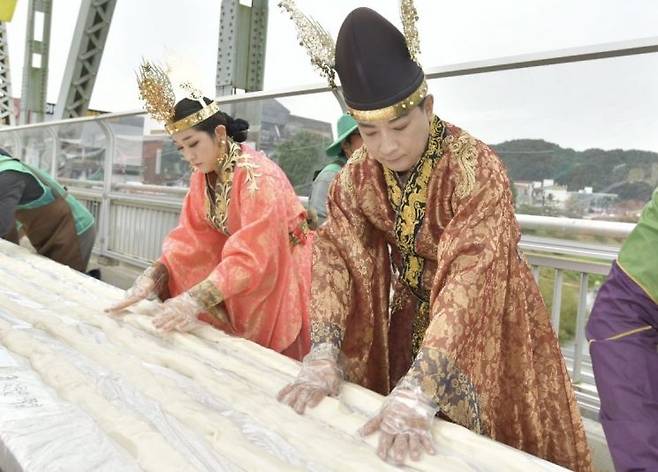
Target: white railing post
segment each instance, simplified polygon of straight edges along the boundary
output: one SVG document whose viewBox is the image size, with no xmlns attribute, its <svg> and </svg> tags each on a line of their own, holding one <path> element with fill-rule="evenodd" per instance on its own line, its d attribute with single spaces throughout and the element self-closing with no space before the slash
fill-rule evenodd
<svg viewBox="0 0 658 472">
<path fill-rule="evenodd" d="M 22 150 L 23 138 L 20 132 L 14 132 L 15 149 L 13 157 L 22 161 L 23 149 Z"/>
<path fill-rule="evenodd" d="M 114 155 L 115 155 L 115 138 L 111 129 L 103 119 L 97 122 L 105 135 L 107 140 L 107 144 L 104 163 L 103 190 L 101 200 L 99 232 L 100 236 L 100 254 L 107 257 L 109 246 L 109 242 L 111 223 L 111 196 L 110 198 L 111 191 Z"/>
<path fill-rule="evenodd" d="M 51 162 L 50 173 L 53 178 L 57 180 L 57 175 L 58 165 L 57 161 L 58 155 L 58 134 L 53 127 L 47 127 L 46 130 L 50 135 L 53 141 L 52 145 L 51 156 Z"/>
<path fill-rule="evenodd" d="M 560 316 L 561 310 L 561 294 L 562 290 L 563 272 L 559 269 L 555 269 L 555 278 L 554 282 L 552 304 L 551 321 L 554 329 L 557 335 L 559 335 Z"/>
<path fill-rule="evenodd" d="M 574 383 L 580 382 L 582 379 L 582 372 L 583 350 L 585 342 L 585 322 L 587 305 L 588 283 L 588 273 L 580 272 L 580 279 L 579 300 L 577 312 L 574 352 L 574 362 L 572 379 Z"/>
<path fill-rule="evenodd" d="M 533 266 L 532 267 L 532 274 L 534 279 L 537 284 L 539 284 L 540 276 L 540 267 L 536 265 L 535 265 Z"/>
</svg>

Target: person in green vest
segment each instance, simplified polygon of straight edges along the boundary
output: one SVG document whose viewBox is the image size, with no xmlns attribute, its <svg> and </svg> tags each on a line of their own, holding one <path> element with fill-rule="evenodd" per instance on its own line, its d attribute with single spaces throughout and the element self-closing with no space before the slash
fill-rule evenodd
<svg viewBox="0 0 658 472">
<path fill-rule="evenodd" d="M 335 157 L 335 160 L 323 168 L 314 180 L 309 201 L 309 209 L 314 210 L 318 217 L 319 224 L 323 223 L 327 216 L 327 206 L 326 204 L 329 187 L 335 177 L 355 151 L 359 149 L 363 143 L 356 122 L 351 116 L 344 114 L 339 119 L 337 123 L 337 138 L 330 146 L 326 148 L 326 155 L 330 157 Z"/>
<path fill-rule="evenodd" d="M 621 471 L 658 471 L 658 190 L 656 188 L 650 201 L 645 207 L 636 226 L 624 243 L 607 279 L 599 290 L 587 325 L 587 337 L 590 342 L 590 351 L 595 379 L 601 403 L 599 415 L 616 470 Z"/>
<path fill-rule="evenodd" d="M 17 222 L 38 253 L 81 272 L 85 272 L 95 239 L 95 219 L 86 207 L 71 195 L 49 175 L 14 158 L 6 151 L 0 148 L 0 237 L 17 244 L 19 240 Z"/>
</svg>

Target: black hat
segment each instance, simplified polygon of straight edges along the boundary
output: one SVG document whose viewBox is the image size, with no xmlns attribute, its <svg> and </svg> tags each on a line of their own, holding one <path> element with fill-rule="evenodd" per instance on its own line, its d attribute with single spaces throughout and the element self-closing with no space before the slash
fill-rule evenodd
<svg viewBox="0 0 658 472">
<path fill-rule="evenodd" d="M 405 36 L 392 24 L 378 13 L 368 8 L 358 8 L 350 13 L 341 26 L 336 43 L 335 65 L 343 90 L 343 96 L 351 114 L 357 121 L 373 121 L 393 119 L 406 113 L 423 99 L 427 93 L 427 86 L 423 70 L 411 57 Z"/>
</svg>

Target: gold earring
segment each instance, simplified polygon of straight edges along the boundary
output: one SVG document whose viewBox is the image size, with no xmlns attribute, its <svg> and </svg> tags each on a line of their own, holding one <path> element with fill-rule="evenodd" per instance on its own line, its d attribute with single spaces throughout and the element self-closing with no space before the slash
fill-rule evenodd
<svg viewBox="0 0 658 472">
<path fill-rule="evenodd" d="M 220 142 L 220 149 L 218 157 L 217 156 L 217 161 L 221 168 L 221 166 L 227 153 L 224 149 L 224 148 L 226 144 L 226 139 L 221 139 Z"/>
<path fill-rule="evenodd" d="M 217 157 L 216 156 L 217 167 L 221 169 L 224 162 L 225 153 L 224 153 L 220 150 Z"/>
</svg>

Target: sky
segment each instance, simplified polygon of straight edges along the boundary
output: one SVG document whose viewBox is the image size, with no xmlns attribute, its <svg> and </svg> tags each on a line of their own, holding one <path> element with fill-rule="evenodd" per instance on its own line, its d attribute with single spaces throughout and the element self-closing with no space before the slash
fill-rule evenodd
<svg viewBox="0 0 658 472">
<path fill-rule="evenodd" d="M 580 150 L 594 147 L 606 149 L 622 148 L 658 151 L 658 53 L 637 56 L 430 81 L 437 114 L 490 144 L 518 138 L 540 138 Z M 464 0 L 448 2 L 436 0 L 415 0 L 420 19 L 421 60 L 424 68 L 648 37 L 658 37 L 658 0 Z M 191 80 L 208 95 L 214 95 L 221 1 L 215 0 L 118 0 L 91 102 L 91 108 L 109 111 L 139 110 L 134 71 L 143 57 L 172 65 L 176 72 L 174 80 Z M 291 21 L 270 0 L 264 89 L 271 91 L 323 83 L 299 45 Z M 47 100 L 57 100 L 81 0 L 54 0 Z M 348 11 L 360 6 L 371 6 L 399 27 L 398 0 L 297 0 L 298 6 L 322 24 L 335 37 Z M 28 0 L 20 0 L 8 32 L 13 95 L 20 95 Z M 293 113 L 333 122 L 341 111 L 331 93 L 281 100 Z"/>
</svg>

